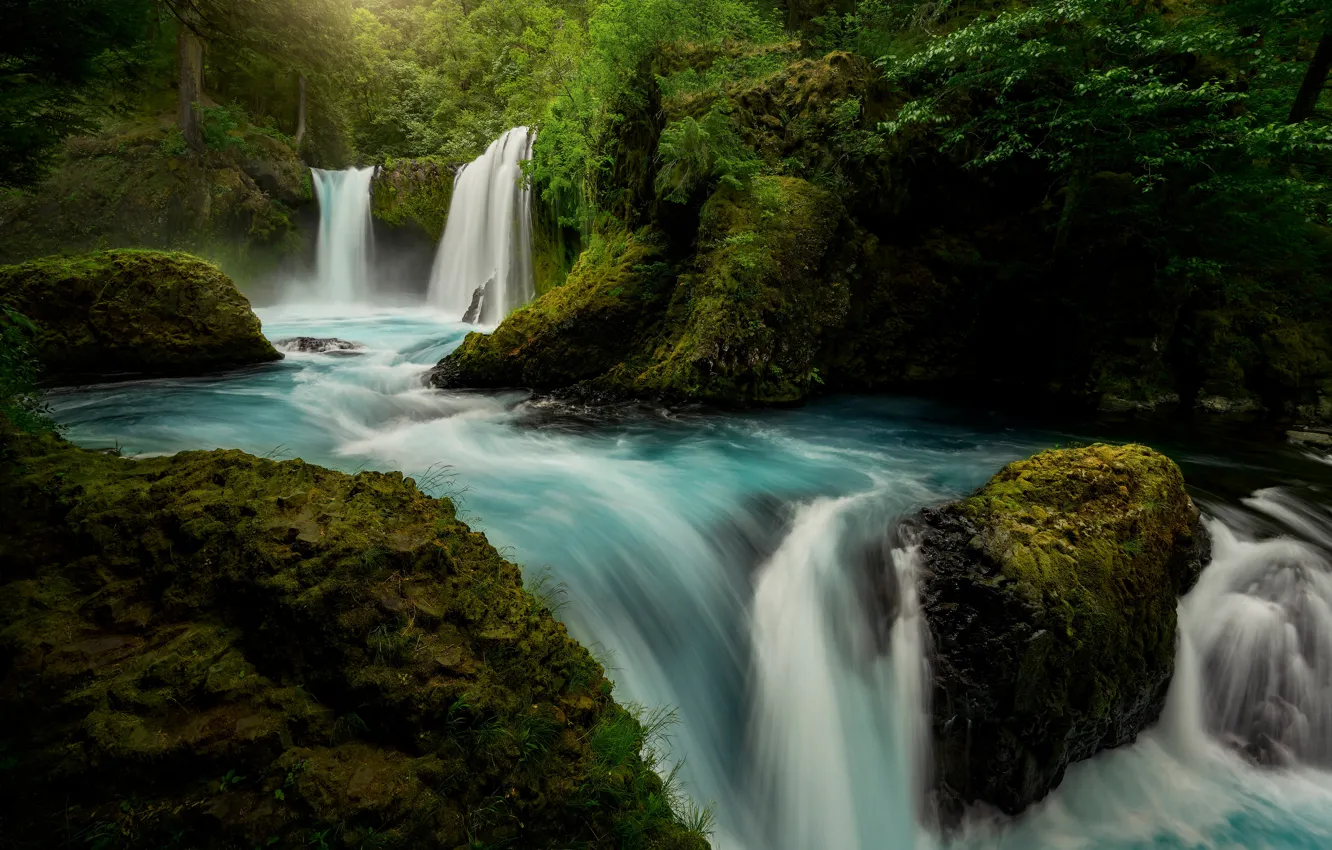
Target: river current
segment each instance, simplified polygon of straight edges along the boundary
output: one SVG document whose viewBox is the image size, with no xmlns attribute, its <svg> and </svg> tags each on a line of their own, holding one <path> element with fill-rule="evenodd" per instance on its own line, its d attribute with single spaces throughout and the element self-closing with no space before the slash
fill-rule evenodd
<svg viewBox="0 0 1332 850">
<path fill-rule="evenodd" d="M 692 798 L 717 805 L 716 847 L 726 850 L 903 850 L 941 845 L 919 816 L 927 673 L 921 627 L 911 592 L 904 593 L 892 620 L 878 600 L 885 573 L 911 587 L 915 557 L 890 534 L 895 518 L 977 487 L 1006 462 L 1073 439 L 1132 438 L 1134 433 L 1055 432 L 899 398 L 836 398 L 793 410 L 725 414 L 634 409 L 602 414 L 549 407 L 519 392 L 445 392 L 425 388 L 420 376 L 472 328 L 420 309 L 318 311 L 291 307 L 259 310 L 268 337 L 336 337 L 365 345 L 357 355 L 291 353 L 280 363 L 205 379 L 141 381 L 61 391 L 50 396 L 57 416 L 80 445 L 145 455 L 221 446 L 339 468 L 401 470 L 430 492 L 455 498 L 464 518 L 563 600 L 560 617 L 606 664 L 620 700 L 678 710 L 669 748 Z M 1056 793 L 1015 822 L 979 813 L 952 843 L 961 848 L 1247 848 L 1332 848 L 1332 512 L 1332 467 L 1292 449 L 1193 444 L 1176 433 L 1153 443 L 1181 462 L 1215 539 L 1213 562 L 1181 607 L 1180 658 L 1164 718 L 1135 743 L 1074 766 Z"/>
</svg>

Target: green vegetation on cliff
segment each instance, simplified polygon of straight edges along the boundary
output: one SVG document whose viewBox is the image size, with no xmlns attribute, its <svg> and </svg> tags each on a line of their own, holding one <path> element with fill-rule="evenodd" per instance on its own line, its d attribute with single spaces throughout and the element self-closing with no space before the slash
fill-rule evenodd
<svg viewBox="0 0 1332 850">
<path fill-rule="evenodd" d="M 43 378 L 55 384 L 133 375 L 184 375 L 273 361 L 281 357 L 266 339 L 248 301 L 216 266 L 187 254 L 121 249 L 71 257 L 54 257 L 0 268 L 0 306 L 26 316 L 36 328 L 32 351 L 44 366 Z"/>
<path fill-rule="evenodd" d="M 0 825 L 8 841 L 43 844 L 57 834 L 94 846 L 551 847 L 705 849 L 708 814 L 685 814 L 678 791 L 654 771 L 663 717 L 642 718 L 615 703 L 601 667 L 523 586 L 519 570 L 458 519 L 452 502 L 429 498 L 401 474 L 341 474 L 295 460 L 280 463 L 225 450 L 138 461 L 77 449 L 57 439 L 6 435 L 16 458 L 0 466 L 0 559 L 0 703 L 9 722 L 0 733 L 5 769 L 0 772 Z"/>
<path fill-rule="evenodd" d="M 1144 446 L 1096 445 L 1082 449 L 1053 450 L 1008 465 L 978 492 L 959 502 L 922 513 L 919 524 L 925 571 L 922 597 L 933 640 L 935 677 L 934 722 L 937 801 L 946 820 L 959 816 L 963 805 L 983 801 L 1015 814 L 1059 784 L 1069 764 L 1130 741 L 1160 715 L 1174 666 L 1177 598 L 1192 587 L 1207 556 L 1208 540 L 1176 464 Z"/>
</svg>

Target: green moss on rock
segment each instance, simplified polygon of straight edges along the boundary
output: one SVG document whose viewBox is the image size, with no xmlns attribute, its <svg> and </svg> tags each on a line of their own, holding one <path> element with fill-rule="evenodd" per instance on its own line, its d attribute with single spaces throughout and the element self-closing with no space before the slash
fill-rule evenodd
<svg viewBox="0 0 1332 850">
<path fill-rule="evenodd" d="M 620 366 L 596 382 L 631 394 L 732 404 L 776 404 L 804 400 L 819 380 L 817 362 L 823 331 L 839 326 L 847 311 L 847 286 L 823 274 L 823 261 L 831 239 L 843 216 L 837 198 L 805 181 L 787 177 L 759 177 L 746 188 L 723 187 L 702 208 L 696 267 L 679 280 L 662 330 L 649 342 L 643 355 Z"/>
<path fill-rule="evenodd" d="M 137 461 L 76 449 L 58 439 L 6 435 L 15 460 L 0 467 L 0 562 L 0 709 L 9 720 L 0 734 L 5 769 L 0 771 L 0 827 L 13 843 L 42 845 L 53 835 L 95 836 L 100 847 L 375 846 L 409 847 L 514 846 L 704 850 L 706 838 L 684 827 L 652 762 L 648 732 L 632 712 L 615 704 L 602 669 L 522 584 L 520 570 L 458 519 L 452 502 L 430 498 L 398 473 L 342 474 L 294 460 L 280 463 L 232 451 L 198 452 Z"/>
<path fill-rule="evenodd" d="M 182 375 L 273 361 L 282 357 L 263 336 L 259 320 L 233 282 L 214 265 L 187 254 L 137 250 L 113 250 L 72 257 L 53 257 L 0 268 L 0 304 L 28 317 L 38 327 L 33 350 L 44 366 L 43 377 L 52 383 L 69 383 L 131 374 Z"/>
<path fill-rule="evenodd" d="M 566 282 L 509 316 L 491 335 L 471 334 L 460 348 L 442 361 L 434 373 L 436 386 L 524 386 L 551 390 L 581 383 L 580 390 L 602 397 L 656 397 L 676 401 L 700 400 L 726 404 L 787 403 L 804 399 L 818 382 L 817 360 L 825 331 L 837 327 L 846 313 L 847 287 L 823 274 L 823 260 L 843 214 L 833 195 L 794 177 L 759 177 L 744 188 L 721 188 L 702 209 L 696 260 L 683 276 L 663 259 L 662 241 L 649 231 L 599 238 L 581 257 Z"/>
<path fill-rule="evenodd" d="M 598 236 L 576 262 L 566 282 L 509 315 L 491 334 L 473 333 L 435 369 L 432 379 L 437 387 L 460 386 L 486 387 L 525 386 L 541 389 L 565 387 L 606 373 L 632 353 L 635 340 L 658 315 L 668 296 L 673 279 L 661 263 L 661 239 L 649 230 L 632 233 L 611 233 Z"/>
<path fill-rule="evenodd" d="M 444 233 L 453 192 L 456 166 L 438 158 L 420 158 L 416 159 L 391 159 L 376 170 L 371 186 L 372 196 L 372 214 L 385 223 L 394 226 L 414 226 L 433 240 L 438 241 Z"/>
<path fill-rule="evenodd" d="M 1015 814 L 1059 784 L 1067 765 L 1131 740 L 1160 714 L 1173 670 L 1177 597 L 1193 585 L 1207 553 L 1207 539 L 1177 466 L 1166 457 L 1141 445 L 1048 451 L 1009 465 L 970 498 L 921 515 L 925 610 L 933 638 L 935 683 L 933 714 L 937 797 L 946 817 L 956 817 L 963 805 L 982 800 Z"/>
</svg>

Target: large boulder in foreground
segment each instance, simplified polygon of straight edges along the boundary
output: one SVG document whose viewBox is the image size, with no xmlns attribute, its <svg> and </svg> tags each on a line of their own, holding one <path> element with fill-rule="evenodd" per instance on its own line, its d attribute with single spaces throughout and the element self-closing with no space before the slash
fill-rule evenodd
<svg viewBox="0 0 1332 850">
<path fill-rule="evenodd" d="M 57 439 L 0 434 L 8 444 L 0 468 L 0 714 L 0 833 L 19 846 L 49 846 L 57 834 L 102 847 L 565 847 L 706 850 L 706 838 L 681 824 L 651 760 L 643 757 L 646 732 L 634 714 L 615 704 L 601 667 L 522 584 L 519 569 L 458 519 L 451 501 L 431 498 L 398 473 L 341 474 L 296 460 L 278 463 L 234 451 L 190 452 L 167 458 L 132 460 L 76 449 Z"/>
<path fill-rule="evenodd" d="M 247 299 L 218 267 L 189 254 L 139 250 L 110 250 L 73 257 L 52 257 L 0 268 L 0 305 L 22 313 L 38 326 L 34 352 L 43 365 L 43 377 L 48 383 L 65 384 L 133 376 L 188 375 L 273 361 L 282 358 L 265 337 Z"/>
<path fill-rule="evenodd" d="M 1068 765 L 1132 740 L 1161 714 L 1174 666 L 1177 600 L 1196 580 L 1209 551 L 1208 539 L 1175 463 L 1143 445 L 1093 447 L 1047 451 L 1005 467 L 981 490 L 962 501 L 922 512 L 918 520 L 923 566 L 922 602 L 932 638 L 934 682 L 932 701 L 935 790 L 942 820 L 954 823 L 966 805 L 983 802 L 1015 815 L 1059 785 Z"/>
</svg>

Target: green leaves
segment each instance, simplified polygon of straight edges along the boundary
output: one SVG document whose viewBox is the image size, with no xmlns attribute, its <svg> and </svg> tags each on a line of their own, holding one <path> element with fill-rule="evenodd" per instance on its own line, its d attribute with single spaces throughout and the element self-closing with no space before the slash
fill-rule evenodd
<svg viewBox="0 0 1332 850">
<path fill-rule="evenodd" d="M 928 42 L 911 56 L 879 60 L 889 80 L 912 94 L 912 99 L 880 129 L 902 141 L 932 136 L 973 170 L 1014 162 L 1041 162 L 1064 186 L 1075 187 L 1097 174 L 1128 174 L 1138 194 L 1136 201 L 1117 200 L 1141 243 L 1157 245 L 1163 270 L 1207 268 L 1221 277 L 1247 267 L 1261 272 L 1260 258 L 1308 256 L 1310 235 L 1300 223 L 1325 218 L 1329 197 L 1327 184 L 1316 176 L 1332 155 L 1332 126 L 1325 121 L 1285 125 L 1304 50 L 1291 33 L 1308 32 L 1315 5 L 1298 0 L 1240 0 L 1235 8 L 1200 6 L 1173 16 L 1112 0 L 1047 0 L 978 20 Z M 1118 211 L 1071 188 L 1066 194 L 1062 232 L 1084 216 Z M 1264 3 L 1295 18 L 1268 17 L 1256 27 L 1253 7 Z"/>
<path fill-rule="evenodd" d="M 719 100 L 700 121 L 688 116 L 663 128 L 658 145 L 658 170 L 655 181 L 655 189 L 658 196 L 675 203 L 685 203 L 695 191 L 704 186 L 726 185 L 742 189 L 759 170 L 761 162 L 757 154 L 747 147 L 735 132 L 725 103 Z"/>
</svg>

